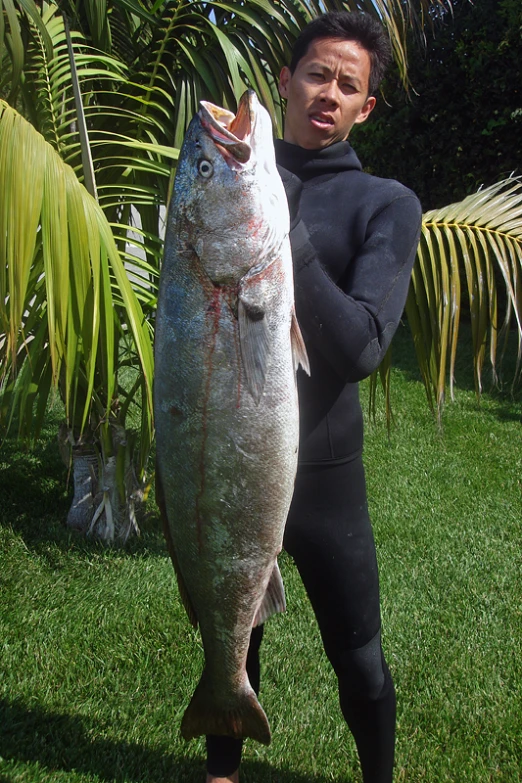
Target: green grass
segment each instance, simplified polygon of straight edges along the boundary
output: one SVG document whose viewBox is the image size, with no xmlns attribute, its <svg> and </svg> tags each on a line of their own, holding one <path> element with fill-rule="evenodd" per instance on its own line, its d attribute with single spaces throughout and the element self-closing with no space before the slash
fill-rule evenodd
<svg viewBox="0 0 522 783">
<path fill-rule="evenodd" d="M 365 455 L 370 503 L 380 562 L 385 649 L 398 691 L 397 781 L 484 783 L 522 781 L 522 614 L 521 565 L 522 459 L 520 395 L 485 395 L 478 409 L 465 365 L 459 369 L 457 400 L 445 408 L 442 435 L 429 413 L 404 334 L 398 337 L 392 387 L 396 423 L 389 438 L 381 414 L 375 423 L 367 422 Z M 64 471 L 53 440 L 59 413 L 50 411 L 44 440 L 30 453 L 8 440 L 0 453 L 0 783 L 125 783 L 201 783 L 203 779 L 203 741 L 182 742 L 178 725 L 201 670 L 202 646 L 183 613 L 151 501 L 142 536 L 125 549 L 110 548 L 76 537 L 62 525 L 68 508 Z M 262 650 L 263 676 L 261 699 L 271 721 L 273 740 L 269 749 L 247 742 L 242 776 L 243 783 L 360 783 L 353 743 L 339 713 L 334 678 L 323 653 L 311 610 L 292 563 L 283 555 L 282 568 L 288 596 L 288 612 L 268 623 Z"/>
</svg>

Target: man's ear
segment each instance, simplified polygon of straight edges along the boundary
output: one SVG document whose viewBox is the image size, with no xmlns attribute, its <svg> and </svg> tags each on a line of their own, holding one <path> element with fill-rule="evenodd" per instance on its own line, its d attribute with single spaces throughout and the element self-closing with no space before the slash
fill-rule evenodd
<svg viewBox="0 0 522 783">
<path fill-rule="evenodd" d="M 288 98 L 288 87 L 291 76 L 290 70 L 288 66 L 284 66 L 280 73 L 278 89 L 279 89 L 279 94 L 284 98 Z"/>
<path fill-rule="evenodd" d="M 358 124 L 363 123 L 368 117 L 374 108 L 376 104 L 376 99 L 374 96 L 370 96 L 366 101 L 354 123 Z"/>
</svg>

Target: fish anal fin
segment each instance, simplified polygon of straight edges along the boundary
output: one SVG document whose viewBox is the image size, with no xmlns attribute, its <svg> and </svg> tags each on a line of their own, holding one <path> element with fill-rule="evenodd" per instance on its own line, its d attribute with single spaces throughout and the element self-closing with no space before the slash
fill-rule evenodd
<svg viewBox="0 0 522 783">
<path fill-rule="evenodd" d="M 272 615 L 286 610 L 286 604 L 284 587 L 282 577 L 276 560 L 264 597 L 256 613 L 253 624 L 254 627 L 263 623 Z"/>
<path fill-rule="evenodd" d="M 197 627 L 198 623 L 197 616 L 192 604 L 181 573 L 170 530 L 168 520 L 162 482 L 158 464 L 156 462 L 155 489 L 156 502 L 160 512 L 160 516 L 162 523 L 164 536 L 166 541 L 167 549 L 171 558 L 176 576 L 181 600 L 192 626 Z"/>
<path fill-rule="evenodd" d="M 204 670 L 202 677 L 184 714 L 181 725 L 181 734 L 186 740 L 203 735 L 212 735 L 229 736 L 237 739 L 249 737 L 266 745 L 270 743 L 271 735 L 267 717 L 246 677 L 243 687 L 230 695 L 226 707 L 220 706 L 215 697 L 215 692 Z"/>
<path fill-rule="evenodd" d="M 238 317 L 241 357 L 247 386 L 254 400 L 258 405 L 263 392 L 270 355 L 270 332 L 263 305 L 252 300 L 244 293 L 240 293 L 238 303 Z"/>
<path fill-rule="evenodd" d="M 310 368 L 308 356 L 300 328 L 294 311 L 292 312 L 291 327 L 291 344 L 295 370 L 300 365 L 307 374 L 310 375 Z"/>
</svg>

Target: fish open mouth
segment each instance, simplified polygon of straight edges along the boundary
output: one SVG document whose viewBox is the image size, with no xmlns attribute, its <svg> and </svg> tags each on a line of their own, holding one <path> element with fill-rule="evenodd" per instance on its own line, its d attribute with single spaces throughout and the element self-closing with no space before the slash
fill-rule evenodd
<svg viewBox="0 0 522 783">
<path fill-rule="evenodd" d="M 247 90 L 241 97 L 236 114 L 205 101 L 201 101 L 199 115 L 203 126 L 208 132 L 228 164 L 232 169 L 237 170 L 250 160 L 252 149 L 250 143 L 255 117 L 254 103 L 255 93 L 251 90 Z"/>
</svg>

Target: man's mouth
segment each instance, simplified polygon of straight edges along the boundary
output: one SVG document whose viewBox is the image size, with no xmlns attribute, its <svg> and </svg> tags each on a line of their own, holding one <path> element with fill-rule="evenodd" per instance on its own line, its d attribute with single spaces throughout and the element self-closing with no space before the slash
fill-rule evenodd
<svg viewBox="0 0 522 783">
<path fill-rule="evenodd" d="M 316 113 L 309 115 L 312 123 L 318 127 L 322 128 L 326 128 L 332 126 L 334 122 L 333 118 L 329 115 L 324 114 L 320 113 Z"/>
</svg>

